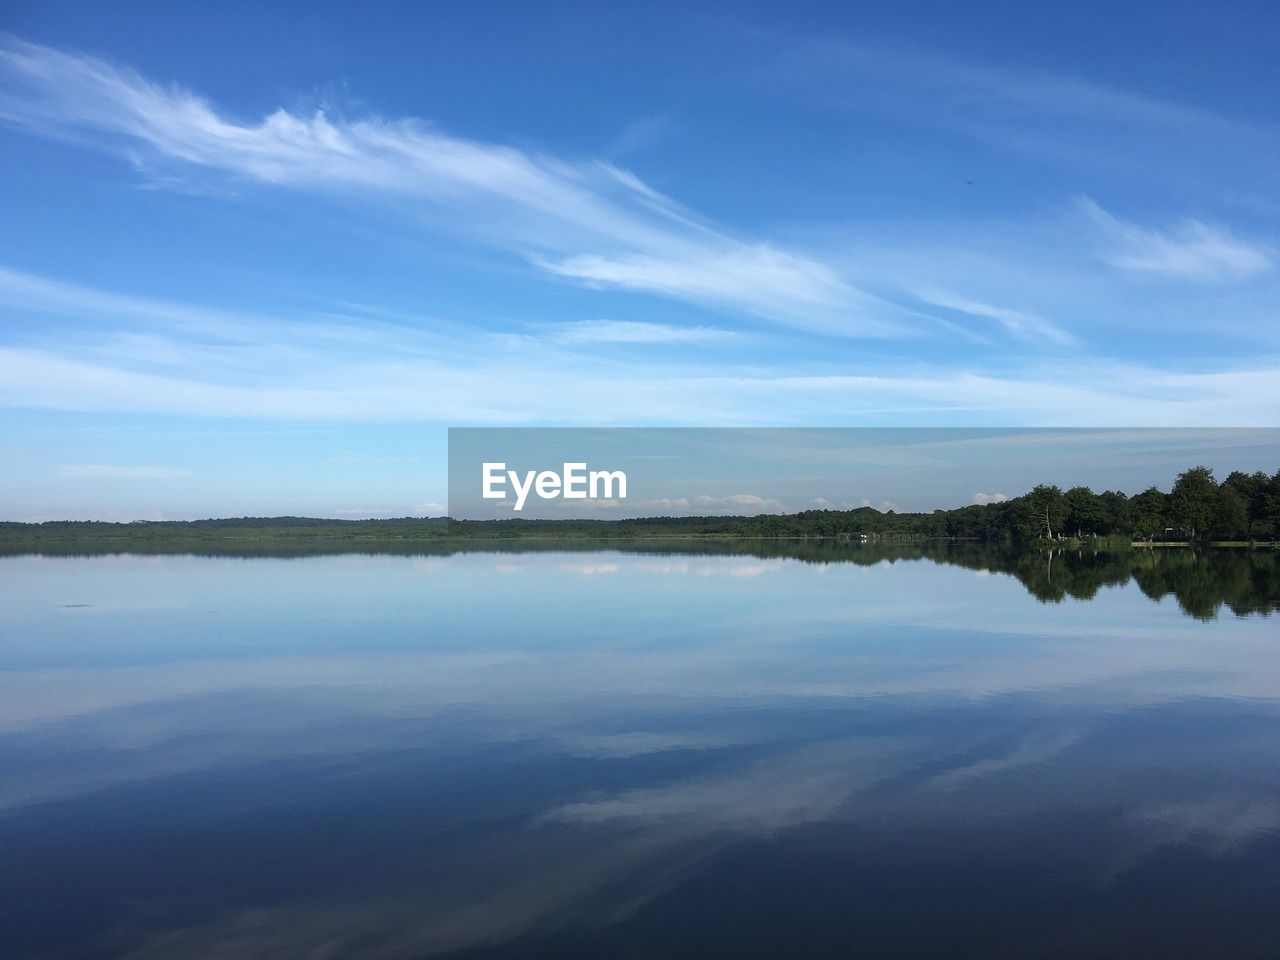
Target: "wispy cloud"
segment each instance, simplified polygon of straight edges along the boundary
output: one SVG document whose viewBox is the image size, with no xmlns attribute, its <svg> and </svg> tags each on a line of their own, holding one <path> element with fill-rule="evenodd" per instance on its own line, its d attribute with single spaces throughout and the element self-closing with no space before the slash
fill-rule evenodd
<svg viewBox="0 0 1280 960">
<path fill-rule="evenodd" d="M 1198 281 L 1218 281 L 1249 278 L 1273 270 L 1277 253 L 1269 245 L 1236 237 L 1225 229 L 1193 219 L 1186 219 L 1166 230 L 1145 228 L 1110 214 L 1091 199 L 1083 198 L 1079 201 L 1080 209 L 1101 232 L 1104 244 L 1103 260 L 1123 270 L 1171 275 Z"/>
<path fill-rule="evenodd" d="M 158 466 L 137 466 L 96 464 L 66 465 L 61 471 L 61 475 L 66 478 L 89 479 L 165 480 L 183 478 L 191 475 L 187 470 Z"/>
<path fill-rule="evenodd" d="M 704 326 L 684 327 L 663 323 L 601 319 L 593 319 L 555 324 L 547 327 L 547 337 L 557 342 L 569 344 L 616 343 L 651 344 L 690 343 L 720 340 L 732 335 L 728 330 Z"/>
<path fill-rule="evenodd" d="M 980 140 L 1011 153 L 1033 155 L 1052 164 L 1120 172 L 1201 192 L 1228 193 L 1262 191 L 1274 206 L 1279 179 L 1270 160 L 1280 143 L 1275 126 L 1225 116 L 1204 108 L 1081 77 L 1010 62 L 969 60 L 926 48 L 825 37 L 780 44 L 777 36 L 769 36 L 767 79 L 772 90 L 840 110 L 882 114 L 895 122 L 927 127 Z"/>
<path fill-rule="evenodd" d="M 195 93 L 154 83 L 131 70 L 96 59 L 9 38 L 0 42 L 0 119 L 42 134 L 71 138 L 122 154 L 163 184 L 178 176 L 212 171 L 272 186 L 333 193 L 361 192 L 408 197 L 458 212 L 454 227 L 478 232 L 481 240 L 525 257 L 557 276 L 593 285 L 621 287 L 747 313 L 770 320 L 841 335 L 889 335 L 909 326 L 906 316 L 843 283 L 821 262 L 763 241 L 739 238 L 707 224 L 627 171 L 601 161 L 564 159 L 449 135 L 415 119 L 347 119 L 320 112 L 305 116 L 279 109 L 257 122 L 234 121 Z"/>
<path fill-rule="evenodd" d="M 0 304 L 27 312 L 72 315 L 86 321 L 131 325 L 159 323 L 193 332 L 221 335 L 252 329 L 255 318 L 189 304 L 128 295 L 97 288 L 89 288 L 0 266 Z"/>
<path fill-rule="evenodd" d="M 1023 342 L 1071 345 L 1077 341 L 1074 337 L 1050 321 L 1032 312 L 993 305 L 940 290 L 926 290 L 917 294 L 921 300 L 930 305 L 974 317 L 996 321 L 1007 334 Z"/>
<path fill-rule="evenodd" d="M 466 423 L 625 423 L 717 425 L 939 423 L 1096 426 L 1183 426 L 1271 424 L 1280 414 L 1280 371 L 1266 358 L 1180 372 L 1080 358 L 1066 366 L 1049 362 L 979 370 L 877 359 L 839 366 L 779 360 L 766 367 L 744 367 L 711 355 L 677 362 L 602 355 L 586 366 L 574 345 L 525 337 L 516 350 L 487 334 L 448 335 L 389 324 L 286 321 L 250 322 L 193 306 L 103 295 L 120 316 L 104 334 L 81 316 L 90 314 L 95 291 L 73 286 L 65 297 L 54 280 L 6 286 L 9 303 L 22 310 L 22 290 L 36 290 L 41 304 L 63 324 L 23 326 L 19 342 L 0 346 L 0 405 L 68 410 L 139 412 L 286 420 L 388 420 Z M 149 351 L 115 330 L 138 323 Z M 82 324 L 75 338 L 66 336 L 67 322 Z M 135 305 L 142 320 L 128 318 Z"/>
<path fill-rule="evenodd" d="M 695 370 L 673 371 L 661 378 L 612 366 L 596 372 L 581 371 L 567 358 L 534 371 L 516 362 L 497 360 L 456 371 L 441 363 L 359 365 L 345 370 L 335 383 L 330 368 L 320 363 L 290 373 L 288 377 L 228 384 L 204 382 L 196 369 L 169 376 L 130 371 L 120 363 L 88 363 L 42 351 L 0 348 L 0 404 L 79 411 L 124 411 L 283 420 L 387 420 L 468 423 L 636 423 L 714 425 L 802 424 L 844 410 L 839 422 L 851 424 L 974 424 L 1097 426 L 1139 425 L 1216 426 L 1270 425 L 1280 413 L 1280 368 L 1273 365 L 1203 373 L 1172 373 L 1135 366 L 1045 367 L 1014 378 L 915 368 L 909 375 L 727 375 Z"/>
<path fill-rule="evenodd" d="M 1095 120 L 1102 118 L 1130 124 L 1137 123 L 1167 126 L 1228 127 L 1231 123 L 1210 112 L 1067 75 L 994 62 L 966 60 L 925 48 L 900 45 L 858 43 L 842 38 L 826 38 L 798 43 L 783 62 L 807 61 L 809 68 L 800 79 L 836 70 L 878 79 L 893 89 L 902 86 L 944 94 L 937 107 L 941 111 L 983 112 L 1025 118 L 1031 113 Z"/>
<path fill-rule="evenodd" d="M 670 113 L 658 113 L 636 119 L 626 124 L 608 148 L 607 154 L 612 157 L 624 156 L 644 149 L 669 136 L 679 125 Z"/>
<path fill-rule="evenodd" d="M 905 319 L 907 313 L 858 291 L 839 278 L 834 271 L 820 263 L 762 244 L 724 249 L 704 249 L 677 256 L 636 253 L 619 256 L 584 254 L 558 260 L 539 260 L 540 264 L 551 272 L 599 288 L 656 292 L 706 305 L 726 305 L 772 317 L 788 316 L 792 325 L 815 332 L 833 334 L 856 332 L 871 336 L 902 334 L 902 324 L 893 318 Z"/>
</svg>

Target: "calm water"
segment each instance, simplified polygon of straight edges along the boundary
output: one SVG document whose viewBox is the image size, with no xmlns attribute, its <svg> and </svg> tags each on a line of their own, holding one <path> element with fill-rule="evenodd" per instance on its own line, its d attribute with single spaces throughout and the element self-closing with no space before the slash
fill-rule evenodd
<svg viewBox="0 0 1280 960">
<path fill-rule="evenodd" d="M 707 547 L 695 555 L 612 549 L 265 557 L 143 555 L 0 558 L 0 956 L 9 957 L 1010 957 L 1280 958 L 1280 634 L 1274 614 L 1280 586 L 1276 553 L 1146 554 L 1132 558 L 1011 557 L 951 546 L 921 550 L 771 545 L 746 554 Z"/>
</svg>

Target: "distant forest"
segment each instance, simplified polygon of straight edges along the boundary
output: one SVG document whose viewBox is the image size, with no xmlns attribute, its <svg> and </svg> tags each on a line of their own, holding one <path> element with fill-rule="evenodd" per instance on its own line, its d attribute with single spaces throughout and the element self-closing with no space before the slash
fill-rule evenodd
<svg viewBox="0 0 1280 960">
<path fill-rule="evenodd" d="M 1280 537 L 1280 470 L 1274 474 L 1233 472 L 1220 482 L 1206 466 L 1194 466 L 1179 474 L 1168 493 L 1153 486 L 1131 497 L 1122 492 L 1039 485 L 1025 495 L 1002 502 L 921 513 L 882 512 L 868 506 L 847 511 L 812 510 L 786 515 L 695 517 L 661 517 L 619 520 L 533 520 L 451 521 L 444 518 L 346 521 L 290 517 L 120 523 L 57 521 L 34 524 L 0 522 L 0 543 L 13 546 L 75 540 L 150 542 L 169 540 L 418 540 L 422 539 L 708 537 L 792 538 L 949 538 L 1020 544 L 1094 538 L 1181 542 L 1274 541 Z"/>
<path fill-rule="evenodd" d="M 546 521 L 532 520 L 454 521 L 450 529 L 462 536 L 517 536 L 564 532 L 603 536 L 720 535 L 746 537 L 796 537 L 943 538 L 1022 543 L 1030 541 L 1115 537 L 1151 541 L 1228 541 L 1271 540 L 1280 535 L 1280 470 L 1274 474 L 1233 472 L 1219 484 L 1210 468 L 1198 465 L 1179 474 L 1168 494 L 1153 486 L 1132 497 L 1118 491 L 1095 492 L 1083 486 L 1063 490 L 1053 485 L 1038 485 L 1027 494 L 1006 501 L 923 513 L 882 512 L 869 506 L 850 510 L 810 510 L 794 514 L 745 517 L 664 517 L 611 521 Z"/>
<path fill-rule="evenodd" d="M 1219 541 L 1271 540 L 1280 535 L 1280 470 L 1274 474 L 1233 472 L 1219 483 L 1209 468 L 1197 465 L 1179 474 L 1167 494 L 1154 485 L 1131 498 L 1121 491 L 1096 492 L 1081 485 L 1064 491 L 1055 485 L 1040 484 L 1027 494 L 1003 502 L 922 513 L 894 513 L 865 508 L 848 511 L 808 511 L 789 516 L 738 518 L 729 521 L 732 531 L 766 536 L 867 534 L 877 536 L 945 537 L 997 541 L 1057 540 L 1120 536 L 1136 540 Z"/>
</svg>

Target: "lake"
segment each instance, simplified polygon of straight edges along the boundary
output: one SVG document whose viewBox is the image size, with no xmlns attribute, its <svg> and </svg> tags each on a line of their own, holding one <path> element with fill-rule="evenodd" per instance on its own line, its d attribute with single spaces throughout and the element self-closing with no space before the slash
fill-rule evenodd
<svg viewBox="0 0 1280 960">
<path fill-rule="evenodd" d="M 1280 955 L 1280 570 L 1277 551 L 1016 554 L 959 544 L 883 547 L 824 543 L 487 546 L 285 556 L 181 553 L 3 556 L 0 570 L 0 957 L 908 957 L 1216 957 L 1274 959 Z"/>
</svg>

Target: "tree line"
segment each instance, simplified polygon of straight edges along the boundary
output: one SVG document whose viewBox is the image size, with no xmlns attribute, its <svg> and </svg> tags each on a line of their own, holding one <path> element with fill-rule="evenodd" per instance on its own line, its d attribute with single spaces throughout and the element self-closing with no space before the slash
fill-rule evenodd
<svg viewBox="0 0 1280 960">
<path fill-rule="evenodd" d="M 1280 470 L 1274 474 L 1233 472 L 1219 483 L 1210 468 L 1195 465 L 1179 474 L 1168 493 L 1153 486 L 1131 497 L 1114 489 L 1098 493 L 1082 485 L 1065 490 L 1043 483 L 1024 495 L 1002 502 L 921 513 L 883 512 L 867 506 L 851 510 L 810 510 L 787 515 L 663 517 L 615 520 L 550 520 L 510 519 L 483 521 L 411 518 L 355 521 L 292 517 L 120 523 L 59 521 L 36 524 L 0 522 L 0 545 L 44 544 L 59 541 L 165 542 L 186 541 L 417 541 L 444 538 L 483 539 L 620 539 L 658 537 L 960 539 L 1021 544 L 1104 537 L 1157 541 L 1272 541 L 1280 539 Z"/>
<path fill-rule="evenodd" d="M 492 521 L 456 521 L 450 524 L 452 534 L 467 537 L 530 537 L 554 535 L 601 537 L 671 536 L 687 535 L 748 537 L 827 538 L 942 538 L 1021 543 L 1109 537 L 1151 541 L 1266 541 L 1280 538 L 1280 470 L 1272 475 L 1234 471 L 1219 483 L 1210 468 L 1196 465 L 1180 473 L 1167 494 L 1154 485 L 1131 497 L 1116 489 L 1097 493 L 1084 485 L 1063 490 L 1056 485 L 1040 484 L 1024 495 L 1003 502 L 936 510 L 929 513 L 883 512 L 867 506 L 849 510 L 812 510 L 783 515 L 700 517 L 663 517 L 610 521 L 500 520 Z"/>
<path fill-rule="evenodd" d="M 1048 538 L 1103 536 L 1122 533 L 1136 539 L 1219 540 L 1254 540 L 1275 538 L 1280 529 L 1280 470 L 1270 476 L 1260 471 L 1250 474 L 1235 470 L 1219 483 L 1208 466 L 1194 466 L 1180 473 L 1168 494 L 1153 486 L 1130 498 L 1118 490 L 1095 493 L 1087 487 L 1073 487 L 1065 492 L 1052 485 L 1038 485 L 1015 505 L 1013 520 L 1020 535 Z"/>
</svg>

